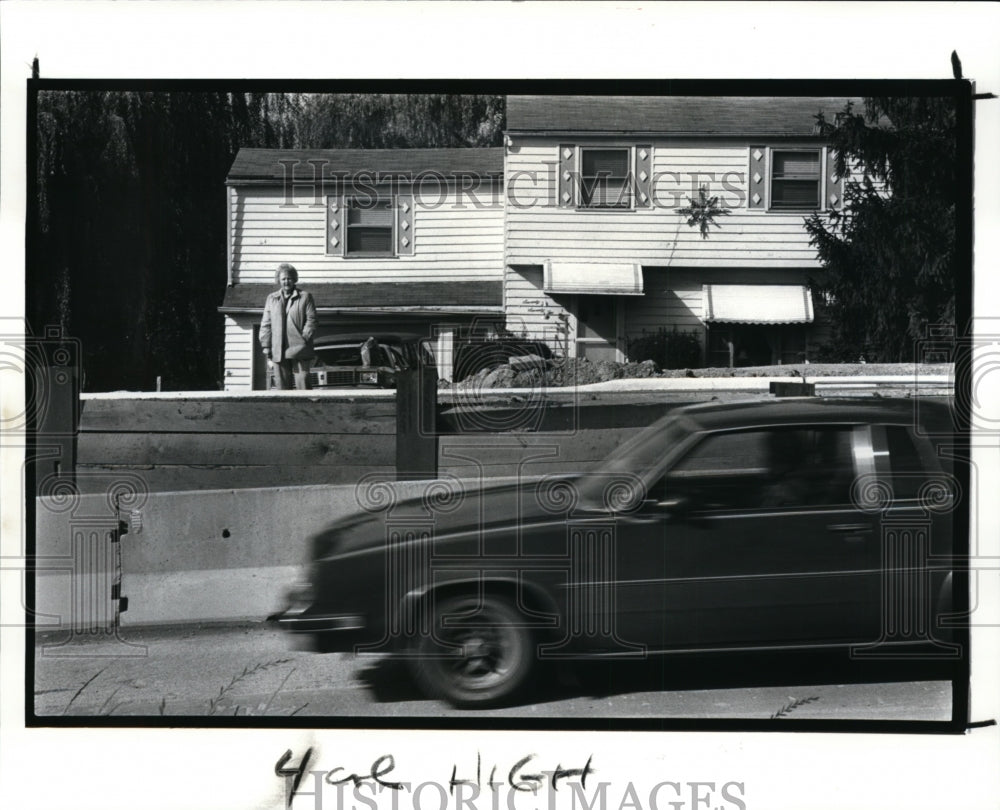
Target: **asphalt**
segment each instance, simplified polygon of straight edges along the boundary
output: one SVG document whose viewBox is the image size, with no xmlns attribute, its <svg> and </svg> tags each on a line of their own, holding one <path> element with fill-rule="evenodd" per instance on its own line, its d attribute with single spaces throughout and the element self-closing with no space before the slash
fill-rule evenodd
<svg viewBox="0 0 1000 810">
<path fill-rule="evenodd" d="M 266 624 L 180 626 L 85 636 L 78 640 L 51 635 L 36 638 L 34 708 L 39 717 L 249 717 L 398 718 L 416 726 L 443 717 L 588 718 L 596 722 L 604 718 L 764 720 L 949 720 L 951 713 L 951 685 L 944 670 L 933 665 L 917 667 L 871 662 L 860 668 L 841 653 L 769 653 L 657 658 L 640 663 L 603 665 L 568 662 L 543 669 L 526 701 L 482 715 L 456 710 L 422 696 L 413 685 L 403 664 L 385 656 L 323 655 L 294 649 L 291 637 Z"/>
</svg>

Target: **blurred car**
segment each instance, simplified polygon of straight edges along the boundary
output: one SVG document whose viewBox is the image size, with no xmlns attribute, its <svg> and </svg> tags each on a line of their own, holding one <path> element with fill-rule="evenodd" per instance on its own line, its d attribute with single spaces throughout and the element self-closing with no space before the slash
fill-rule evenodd
<svg viewBox="0 0 1000 810">
<path fill-rule="evenodd" d="M 951 429 L 947 403 L 922 403 L 917 422 L 912 399 L 798 399 L 679 407 L 626 442 L 593 471 L 576 477 L 544 477 L 514 485 L 463 489 L 436 482 L 419 498 L 394 503 L 390 497 L 371 498 L 370 509 L 334 522 L 311 538 L 307 584 L 290 594 L 290 605 L 277 619 L 284 628 L 307 636 L 318 651 L 395 652 L 408 660 L 414 679 L 426 692 L 458 706 L 481 707 L 509 701 L 530 683 L 536 664 L 547 657 L 626 657 L 689 651 L 870 645 L 956 650 L 935 619 L 952 609 L 953 518 L 959 487 L 927 435 Z"/>
<path fill-rule="evenodd" d="M 417 334 L 395 333 L 354 333 L 319 337 L 314 344 L 316 359 L 309 373 L 310 385 L 315 389 L 343 387 L 395 388 L 397 374 L 404 371 L 435 367 L 434 356 L 426 344 L 426 337 Z"/>
</svg>

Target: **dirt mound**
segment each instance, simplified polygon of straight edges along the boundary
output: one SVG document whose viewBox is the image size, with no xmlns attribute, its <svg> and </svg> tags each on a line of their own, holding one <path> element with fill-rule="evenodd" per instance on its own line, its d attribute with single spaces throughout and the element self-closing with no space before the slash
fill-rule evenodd
<svg viewBox="0 0 1000 810">
<path fill-rule="evenodd" d="M 482 370 L 457 384 L 458 389 L 481 390 L 499 388 L 527 388 L 584 385 L 618 379 L 654 378 L 787 377 L 803 377 L 807 380 L 815 377 L 885 375 L 908 377 L 933 374 L 951 374 L 953 370 L 951 364 L 892 364 L 880 363 L 775 365 L 738 368 L 705 368 L 660 370 L 651 359 L 640 363 L 618 363 L 604 360 L 595 362 L 576 358 L 547 360 L 537 357 L 517 357 L 516 362 Z"/>
</svg>

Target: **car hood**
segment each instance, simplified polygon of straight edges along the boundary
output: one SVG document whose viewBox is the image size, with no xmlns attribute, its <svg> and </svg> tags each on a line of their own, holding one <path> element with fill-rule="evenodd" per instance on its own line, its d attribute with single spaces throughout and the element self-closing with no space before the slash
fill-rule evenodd
<svg viewBox="0 0 1000 810">
<path fill-rule="evenodd" d="M 387 537 L 411 537 L 424 535 L 459 543 L 466 541 L 474 545 L 480 537 L 494 530 L 553 522 L 563 523 L 569 517 L 584 517 L 607 513 L 607 509 L 583 496 L 578 489 L 576 476 L 550 476 L 525 482 L 487 486 L 465 486 L 453 479 L 428 481 L 421 495 L 398 500 L 393 486 L 385 482 L 356 491 L 361 510 L 330 523 L 316 537 L 320 547 L 314 548 L 314 558 L 353 553 L 384 546 Z"/>
</svg>

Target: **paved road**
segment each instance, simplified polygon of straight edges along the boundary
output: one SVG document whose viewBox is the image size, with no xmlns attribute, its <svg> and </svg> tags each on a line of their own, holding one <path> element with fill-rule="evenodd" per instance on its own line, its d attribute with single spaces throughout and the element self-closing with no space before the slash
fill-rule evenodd
<svg viewBox="0 0 1000 810">
<path fill-rule="evenodd" d="M 101 635 L 84 642 L 58 644 L 59 637 L 40 638 L 36 647 L 35 702 L 37 715 L 227 716 L 420 717 L 471 716 L 422 697 L 410 683 L 404 666 L 385 657 L 320 654 L 293 650 L 288 636 L 266 625 L 122 632 L 122 640 Z M 941 670 L 923 666 L 918 671 L 893 665 L 869 663 L 858 673 L 838 653 L 768 654 L 658 658 L 641 664 L 616 664 L 611 668 L 572 662 L 543 670 L 528 704 L 491 711 L 489 715 L 534 718 L 739 718 L 766 719 L 786 706 L 786 719 L 950 720 L 952 687 Z"/>
</svg>

